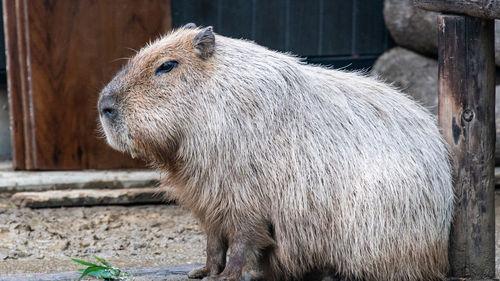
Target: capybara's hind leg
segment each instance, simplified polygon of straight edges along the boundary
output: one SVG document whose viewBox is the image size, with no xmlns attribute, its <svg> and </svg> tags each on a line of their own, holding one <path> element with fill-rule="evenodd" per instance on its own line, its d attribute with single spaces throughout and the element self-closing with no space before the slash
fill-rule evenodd
<svg viewBox="0 0 500 281">
<path fill-rule="evenodd" d="M 227 242 L 218 235 L 212 234 L 207 234 L 207 245 L 206 249 L 207 257 L 205 266 L 192 270 L 188 274 L 188 278 L 195 278 L 200 279 L 209 276 L 214 276 L 220 273 L 224 270 L 226 262 L 226 256 L 228 245 L 227 247 Z"/>
<path fill-rule="evenodd" d="M 221 274 L 203 279 L 207 281 L 250 281 L 265 280 L 264 273 L 260 261 L 262 254 L 262 249 L 269 245 L 262 245 L 263 240 L 257 241 L 260 239 L 254 240 L 249 240 L 244 238 L 235 239 L 230 245 L 230 252 L 226 266 L 224 270 Z"/>
</svg>

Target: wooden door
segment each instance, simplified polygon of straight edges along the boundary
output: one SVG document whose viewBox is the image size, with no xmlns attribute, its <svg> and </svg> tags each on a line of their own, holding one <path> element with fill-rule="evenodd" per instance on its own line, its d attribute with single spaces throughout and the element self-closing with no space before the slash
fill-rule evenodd
<svg viewBox="0 0 500 281">
<path fill-rule="evenodd" d="M 15 168 L 48 170 L 61 169 L 99 169 L 144 167 L 142 163 L 110 149 L 98 131 L 98 115 L 96 107 L 99 91 L 124 63 L 127 58 L 133 56 L 135 51 L 145 44 L 171 29 L 170 0 L 80 0 L 76 1 L 58 0 L 17 0 L 3 2 L 7 52 L 7 66 L 13 136 L 13 156 Z"/>
</svg>

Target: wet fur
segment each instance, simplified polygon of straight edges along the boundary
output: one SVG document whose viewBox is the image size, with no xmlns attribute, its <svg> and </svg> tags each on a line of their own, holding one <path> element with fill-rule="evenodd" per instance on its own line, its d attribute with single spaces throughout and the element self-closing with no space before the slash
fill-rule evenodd
<svg viewBox="0 0 500 281">
<path fill-rule="evenodd" d="M 443 280 L 447 264 L 447 247 L 454 200 L 447 149 L 433 119 L 427 110 L 390 86 L 359 74 L 306 65 L 295 57 L 266 49 L 251 42 L 215 35 L 215 50 L 205 58 L 193 46 L 193 40 L 201 30 L 181 28 L 142 49 L 100 94 L 116 94 L 120 117 L 113 125 L 103 121 L 103 127 L 109 142 L 116 149 L 141 156 L 166 172 L 164 188 L 182 205 L 191 210 L 209 236 L 209 248 L 212 238 L 220 239 L 219 246 L 233 249 L 241 245 L 244 254 L 236 257 L 244 268 L 241 272 L 264 270 L 266 280 L 297 278 L 313 269 L 325 269 L 343 276 L 371 280 Z M 169 59 L 179 60 L 179 67 L 164 75 L 155 77 L 154 70 L 158 65 Z M 245 268 L 246 260 L 258 260 L 261 268 Z"/>
</svg>

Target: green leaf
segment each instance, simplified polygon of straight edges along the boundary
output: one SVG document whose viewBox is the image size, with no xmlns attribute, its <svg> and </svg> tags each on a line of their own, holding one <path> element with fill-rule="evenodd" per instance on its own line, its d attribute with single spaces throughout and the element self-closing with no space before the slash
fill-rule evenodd
<svg viewBox="0 0 500 281">
<path fill-rule="evenodd" d="M 80 280 L 87 275 L 90 275 L 91 272 L 92 273 L 98 274 L 98 272 L 106 269 L 106 268 L 101 266 L 98 266 L 94 267 L 89 267 L 83 271 L 83 272 L 79 278 L 78 280 Z M 101 276 L 97 276 L 91 275 L 92 276 L 96 277 L 100 277 Z"/>
<path fill-rule="evenodd" d="M 112 265 L 108 262 L 102 258 L 97 257 L 99 256 L 94 255 L 93 257 L 103 264 L 107 266 L 108 267 L 112 267 Z"/>
<path fill-rule="evenodd" d="M 101 266 L 99 265 L 89 262 L 77 259 L 72 258 L 73 261 L 78 263 L 92 267 Z"/>
<path fill-rule="evenodd" d="M 91 272 L 89 273 L 88 274 L 88 275 L 93 277 L 100 278 L 101 278 L 100 275 L 100 273 L 98 272 Z M 78 269 L 78 271 L 83 272 L 86 270 L 84 269 Z"/>
<path fill-rule="evenodd" d="M 75 259 L 71 259 L 74 261 L 81 264 L 89 266 L 85 269 L 78 269 L 78 271 L 82 273 L 78 280 L 80 280 L 84 277 L 88 275 L 97 278 L 101 278 L 105 280 L 118 280 L 122 277 L 122 273 L 120 269 L 112 266 L 111 264 L 104 259 L 98 257 L 94 255 L 94 259 L 95 258 L 104 265 L 99 265 L 81 260 Z M 123 276 L 128 276 L 128 273 L 123 272 Z"/>
</svg>

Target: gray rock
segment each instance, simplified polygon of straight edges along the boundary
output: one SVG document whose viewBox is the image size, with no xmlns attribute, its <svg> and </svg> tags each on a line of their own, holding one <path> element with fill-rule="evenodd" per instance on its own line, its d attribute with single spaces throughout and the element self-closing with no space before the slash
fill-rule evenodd
<svg viewBox="0 0 500 281">
<path fill-rule="evenodd" d="M 376 75 L 383 80 L 392 84 L 414 98 L 427 108 L 434 114 L 437 114 L 437 110 L 438 100 L 437 96 L 438 86 L 437 82 L 438 74 L 438 65 L 436 60 L 424 56 L 406 49 L 400 47 L 396 47 L 381 55 L 375 63 L 372 70 L 372 74 Z"/>
<path fill-rule="evenodd" d="M 396 43 L 401 46 L 426 55 L 437 57 L 437 43 L 438 37 L 437 18 L 439 13 L 420 9 L 413 6 L 413 0 L 384 0 L 384 17 L 386 25 Z M 500 66 L 500 20 L 495 20 L 495 64 Z"/>
<path fill-rule="evenodd" d="M 0 248 L 0 261 L 2 261 L 8 258 L 9 254 L 8 253 L 8 249 L 2 248 Z"/>
<path fill-rule="evenodd" d="M 401 46 L 428 55 L 437 55 L 437 40 L 438 36 L 437 21 L 437 17 L 439 13 L 422 10 L 413 6 L 412 0 L 385 0 L 383 12 L 386 25 L 396 43 Z"/>
</svg>

